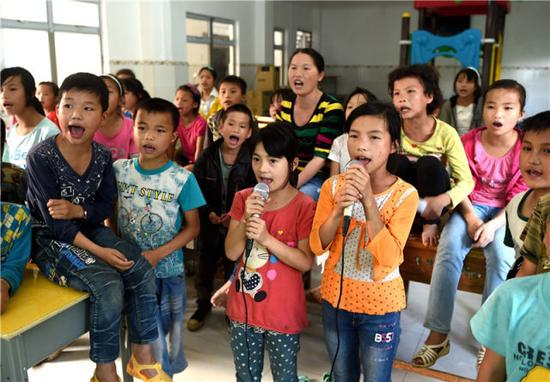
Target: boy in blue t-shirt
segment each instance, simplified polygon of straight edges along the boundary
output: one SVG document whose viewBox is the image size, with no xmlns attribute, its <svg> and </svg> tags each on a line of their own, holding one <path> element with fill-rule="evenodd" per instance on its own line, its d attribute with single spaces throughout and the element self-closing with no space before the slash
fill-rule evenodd
<svg viewBox="0 0 550 382">
<path fill-rule="evenodd" d="M 141 103 L 136 111 L 134 131 L 135 142 L 139 150 L 139 158 L 119 160 L 113 164 L 118 187 L 118 202 L 117 227 L 122 238 L 136 243 L 143 250 L 142 254 L 155 269 L 159 310 L 158 322 L 159 338 L 154 345 L 155 357 L 162 360 L 162 366 L 165 372 L 171 376 L 184 370 L 187 366 L 183 346 L 183 318 L 186 302 L 183 255 L 182 248 L 199 234 L 200 226 L 198 208 L 205 204 L 201 191 L 193 174 L 170 160 L 168 151 L 177 138 L 177 129 L 179 118 L 179 112 L 171 102 L 158 98 L 152 98 Z M 166 344 L 166 335 L 170 335 L 170 353 Z"/>
</svg>

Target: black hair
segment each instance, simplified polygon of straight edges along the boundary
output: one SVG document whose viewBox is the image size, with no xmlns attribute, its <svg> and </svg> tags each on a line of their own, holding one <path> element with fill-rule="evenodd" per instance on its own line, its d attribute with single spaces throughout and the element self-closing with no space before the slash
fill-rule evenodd
<svg viewBox="0 0 550 382">
<path fill-rule="evenodd" d="M 122 68 L 118 70 L 115 75 L 117 77 L 120 75 L 124 75 L 134 79 L 136 79 L 136 76 L 132 69 L 126 68 Z"/>
<path fill-rule="evenodd" d="M 138 102 L 144 99 L 146 99 L 151 98 L 149 94 L 144 88 L 143 84 L 138 80 L 134 78 L 127 78 L 121 80 L 122 83 L 126 92 L 131 92 L 135 94 L 138 100 Z"/>
<path fill-rule="evenodd" d="M 107 86 L 101 78 L 91 73 L 80 72 L 68 76 L 63 82 L 60 87 L 60 97 L 61 96 L 69 91 L 74 89 L 76 90 L 88 92 L 95 95 L 99 98 L 100 104 L 103 112 L 105 112 L 108 108 L 109 99 Z"/>
<path fill-rule="evenodd" d="M 194 85 L 188 84 L 184 85 L 179 86 L 176 90 L 176 94 L 179 91 L 183 91 L 191 94 L 193 102 L 197 104 L 197 106 L 193 107 L 193 111 L 196 115 L 199 112 L 201 100 L 201 96 L 197 89 Z"/>
<path fill-rule="evenodd" d="M 487 89 L 484 94 L 484 101 L 486 101 L 486 97 L 489 92 L 493 90 L 502 89 L 513 91 L 518 93 L 521 110 L 523 112 L 525 107 L 526 99 L 526 91 L 524 87 L 518 82 L 512 79 L 502 79 L 492 83 Z"/>
<path fill-rule="evenodd" d="M 200 74 L 205 70 L 209 72 L 212 76 L 214 81 L 215 82 L 217 78 L 217 74 L 214 68 L 209 66 L 204 66 L 203 68 L 202 66 L 198 73 L 199 78 L 200 76 Z"/>
<path fill-rule="evenodd" d="M 6 126 L 4 121 L 1 117 L 0 120 L 1 124 L 0 137 L 0 152 L 4 153 L 3 152 L 3 149 L 6 142 Z"/>
<path fill-rule="evenodd" d="M 393 105 L 389 103 L 382 102 L 375 100 L 361 105 L 354 109 L 346 121 L 344 127 L 345 132 L 349 132 L 350 128 L 355 120 L 363 116 L 376 116 L 384 119 L 392 142 L 399 146 L 400 142 L 401 126 L 401 119 L 399 114 Z"/>
<path fill-rule="evenodd" d="M 347 105 L 353 96 L 359 94 L 365 97 L 368 103 L 369 102 L 378 100 L 378 99 L 373 93 L 366 89 L 361 87 L 356 87 L 349 95 L 346 100 L 344 104 L 344 111 L 347 107 Z"/>
<path fill-rule="evenodd" d="M 453 106 L 456 105 L 457 94 L 456 87 L 456 83 L 461 75 L 466 76 L 468 82 L 474 82 L 475 86 L 474 95 L 474 102 L 477 103 L 482 92 L 480 81 L 481 81 L 479 72 L 472 67 L 465 67 L 460 70 L 456 75 L 454 79 L 453 85 L 453 89 L 456 94 L 450 98 L 451 103 Z"/>
<path fill-rule="evenodd" d="M 221 89 L 221 87 L 222 83 L 227 83 L 239 86 L 243 96 L 246 95 L 247 87 L 246 81 L 242 78 L 238 76 L 232 75 L 228 75 L 221 80 L 219 85 Z"/>
<path fill-rule="evenodd" d="M 550 109 L 539 113 L 530 117 L 526 119 L 522 122 L 522 127 L 525 134 L 530 131 L 533 132 L 538 133 L 546 130 L 550 130 Z"/>
<path fill-rule="evenodd" d="M 294 95 L 294 94 L 290 88 L 284 87 L 286 88 L 281 88 L 274 90 L 272 94 L 270 99 L 272 104 L 274 102 L 273 101 L 276 97 L 281 99 L 282 100 L 291 100 Z"/>
<path fill-rule="evenodd" d="M 416 64 L 412 65 L 398 67 L 388 74 L 388 85 L 390 96 L 393 96 L 394 85 L 395 81 L 410 77 L 415 78 L 422 84 L 425 94 L 434 98 L 426 107 L 428 114 L 432 114 L 437 109 L 441 107 L 444 99 L 439 86 L 439 74 L 433 66 L 424 64 Z"/>
<path fill-rule="evenodd" d="M 34 78 L 30 72 L 24 68 L 20 67 L 11 67 L 2 69 L 0 73 L 0 83 L 3 87 L 4 82 L 10 78 L 17 76 L 20 78 L 24 91 L 26 99 L 26 106 L 31 106 L 41 115 L 45 116 L 44 110 L 40 102 L 35 95 L 36 91 L 36 87 Z"/>
<path fill-rule="evenodd" d="M 245 114 L 249 117 L 250 123 L 250 127 L 252 130 L 252 136 L 254 136 L 257 132 L 256 122 L 252 113 L 248 107 L 244 104 L 235 104 L 228 107 L 226 111 L 225 109 L 222 113 L 220 121 L 220 127 L 224 123 L 229 115 L 234 112 L 239 112 Z"/>
<path fill-rule="evenodd" d="M 166 100 L 161 98 L 154 97 L 150 98 L 144 99 L 138 103 L 136 107 L 136 111 L 134 115 L 134 120 L 140 110 L 150 113 L 165 113 L 170 115 L 174 133 L 178 127 L 179 121 L 179 112 L 177 108 L 170 102 Z"/>
<path fill-rule="evenodd" d="M 288 181 L 293 187 L 297 187 L 298 177 L 298 170 L 292 168 L 294 161 L 298 156 L 299 148 L 299 144 L 294 130 L 291 125 L 281 121 L 277 121 L 267 124 L 264 128 L 260 129 L 258 133 L 251 142 L 252 151 L 251 152 L 253 156 L 254 149 L 259 143 L 263 144 L 265 150 L 269 156 L 279 158 L 285 158 L 288 163 Z"/>
<path fill-rule="evenodd" d="M 59 96 L 59 87 L 56 83 L 49 81 L 43 81 L 38 84 L 38 86 L 44 85 L 45 86 L 51 87 L 50 88 L 52 92 L 56 98 Z"/>
<path fill-rule="evenodd" d="M 293 54 L 291 56 L 289 62 L 289 66 L 293 58 L 298 54 L 305 54 L 311 57 L 312 60 L 319 73 L 324 72 L 325 70 L 325 64 L 323 56 L 317 51 L 315 49 L 311 48 L 302 48 L 295 50 Z"/>
<path fill-rule="evenodd" d="M 104 74 L 106 75 L 101 75 L 100 78 L 108 80 L 114 83 L 118 90 L 119 94 L 120 98 L 124 97 L 124 88 L 122 84 L 120 79 L 118 79 L 115 75 L 109 74 Z"/>
</svg>

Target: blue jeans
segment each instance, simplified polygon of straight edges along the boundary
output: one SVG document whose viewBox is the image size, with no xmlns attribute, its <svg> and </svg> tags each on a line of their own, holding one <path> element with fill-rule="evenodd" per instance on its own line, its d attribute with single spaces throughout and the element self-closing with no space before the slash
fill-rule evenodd
<svg viewBox="0 0 550 382">
<path fill-rule="evenodd" d="M 238 323 L 231 321 L 231 346 L 233 354 L 236 371 L 236 380 L 239 382 L 247 382 L 260 381 L 262 376 L 264 356 L 264 347 L 267 348 L 273 379 L 274 382 L 298 382 L 297 367 L 297 354 L 300 348 L 299 339 L 300 334 L 285 334 L 254 327 L 248 326 L 245 333 L 244 324 Z"/>
<path fill-rule="evenodd" d="M 441 333 L 449 333 L 454 306 L 455 297 L 465 258 L 472 246 L 472 240 L 468 234 L 466 222 L 460 213 L 454 212 L 444 227 L 438 244 L 436 257 L 431 279 L 427 314 L 424 325 L 428 329 Z M 514 262 L 515 253 L 513 248 L 508 247 L 503 243 L 505 232 L 504 225 L 495 232 L 494 240 L 482 249 L 486 260 L 486 273 L 483 297 L 483 302 L 506 278 L 507 274 Z M 501 210 L 495 207 L 473 204 L 474 210 L 477 216 L 485 222 L 493 218 Z"/>
<path fill-rule="evenodd" d="M 157 319 L 159 334 L 159 338 L 153 343 L 153 348 L 155 359 L 162 360 L 162 367 L 165 372 L 171 376 L 176 373 L 182 372 L 188 365 L 184 352 L 184 318 L 183 318 L 187 300 L 185 279 L 183 275 L 165 278 L 157 278 L 156 281 L 159 312 Z M 169 336 L 169 346 L 166 337 Z"/>
<path fill-rule="evenodd" d="M 99 246 L 116 249 L 125 255 L 129 260 L 133 260 L 134 264 L 129 270 L 119 271 L 85 250 L 75 246 L 52 239 L 48 230 L 43 228 L 38 228 L 33 231 L 33 258 L 40 269 L 49 279 L 61 285 L 90 293 L 90 359 L 96 363 L 111 363 L 119 356 L 119 344 L 121 317 L 126 307 L 130 342 L 137 344 L 151 344 L 158 336 L 156 319 L 157 311 L 155 278 L 153 269 L 141 255 L 139 248 L 117 237 L 110 229 L 101 226 L 80 230 L 84 235 Z"/>
<path fill-rule="evenodd" d="M 299 190 L 305 194 L 309 196 L 316 202 L 318 201 L 320 193 L 321 188 L 324 181 L 323 179 L 318 176 L 315 176 L 301 186 Z"/>
<path fill-rule="evenodd" d="M 361 369 L 364 375 L 364 382 L 372 382 L 391 381 L 392 364 L 396 354 L 400 338 L 400 312 L 393 312 L 382 315 L 374 315 L 354 313 L 338 309 L 338 322 L 340 345 L 333 372 L 334 381 L 351 382 L 359 381 Z M 338 337 L 336 327 L 336 309 L 323 299 L 323 323 L 325 340 L 331 363 L 336 353 Z"/>
</svg>

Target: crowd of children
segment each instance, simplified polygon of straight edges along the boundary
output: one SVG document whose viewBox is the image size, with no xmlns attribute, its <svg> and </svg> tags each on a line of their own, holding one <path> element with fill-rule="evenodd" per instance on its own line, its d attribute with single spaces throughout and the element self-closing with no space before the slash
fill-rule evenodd
<svg viewBox="0 0 550 382">
<path fill-rule="evenodd" d="M 50 81 L 36 85 L 31 73 L 18 67 L 1 70 L 1 99 L 6 121 L 2 120 L 2 226 L 1 311 L 9 310 L 8 300 L 18 287 L 29 255 L 47 278 L 58 284 L 90 293 L 90 359 L 97 364 L 92 381 L 119 381 L 114 361 L 119 353 L 120 322 L 126 313 L 132 355 L 125 369 L 131 375 L 144 380 L 169 381 L 188 366 L 184 351 L 184 332 L 200 330 L 214 305 L 226 305 L 236 377 L 238 381 L 261 381 L 265 348 L 274 381 L 298 381 L 299 334 L 308 326 L 303 274 L 311 270 L 315 255 L 326 258 L 320 290 L 325 344 L 331 361 L 326 381 L 389 380 L 401 334 L 400 313 L 407 305 L 399 267 L 415 220 L 423 243 L 437 250 L 425 322 L 430 334 L 411 362 L 417 367 L 430 367 L 450 350 L 449 334 L 455 296 L 465 256 L 472 247 L 482 248 L 487 262 L 482 307 L 470 323 L 481 346 L 479 381 L 518 380 L 527 376 L 547 378 L 550 367 L 547 356 L 550 333 L 539 331 L 549 314 L 550 266 L 550 110 L 523 120 L 527 91 L 515 80 L 497 80 L 482 93 L 478 71 L 471 67 L 459 70 L 454 81 L 455 95 L 444 104 L 437 71 L 430 65 L 400 66 L 387 76 L 392 103 L 380 102 L 368 89 L 356 88 L 343 105 L 319 87 L 326 73 L 323 57 L 311 48 L 299 49 L 289 58 L 288 88 L 274 93 L 269 112 L 274 121 L 259 129 L 245 102 L 247 84 L 240 76 L 227 76 L 215 87 L 216 71 L 206 66 L 198 72 L 198 83 L 178 86 L 173 102 L 150 97 L 130 69 L 100 76 L 80 72 L 67 77 L 59 87 Z M 187 299 L 183 247 L 198 239 L 197 310 L 184 322 Z M 214 293 L 215 277 L 221 261 L 226 283 Z"/>
</svg>

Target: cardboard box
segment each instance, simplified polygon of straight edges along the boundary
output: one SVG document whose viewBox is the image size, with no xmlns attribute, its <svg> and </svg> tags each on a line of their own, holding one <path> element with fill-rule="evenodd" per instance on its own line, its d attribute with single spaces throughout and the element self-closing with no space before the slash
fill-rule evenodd
<svg viewBox="0 0 550 382">
<path fill-rule="evenodd" d="M 262 116 L 269 115 L 269 106 L 271 101 L 271 97 L 272 91 L 266 91 L 256 89 L 246 92 L 246 104 L 255 116 Z"/>
<path fill-rule="evenodd" d="M 256 90 L 267 91 L 272 91 L 279 88 L 280 80 L 280 72 L 279 68 L 272 65 L 265 65 L 267 66 L 258 65 L 256 69 Z"/>
</svg>

